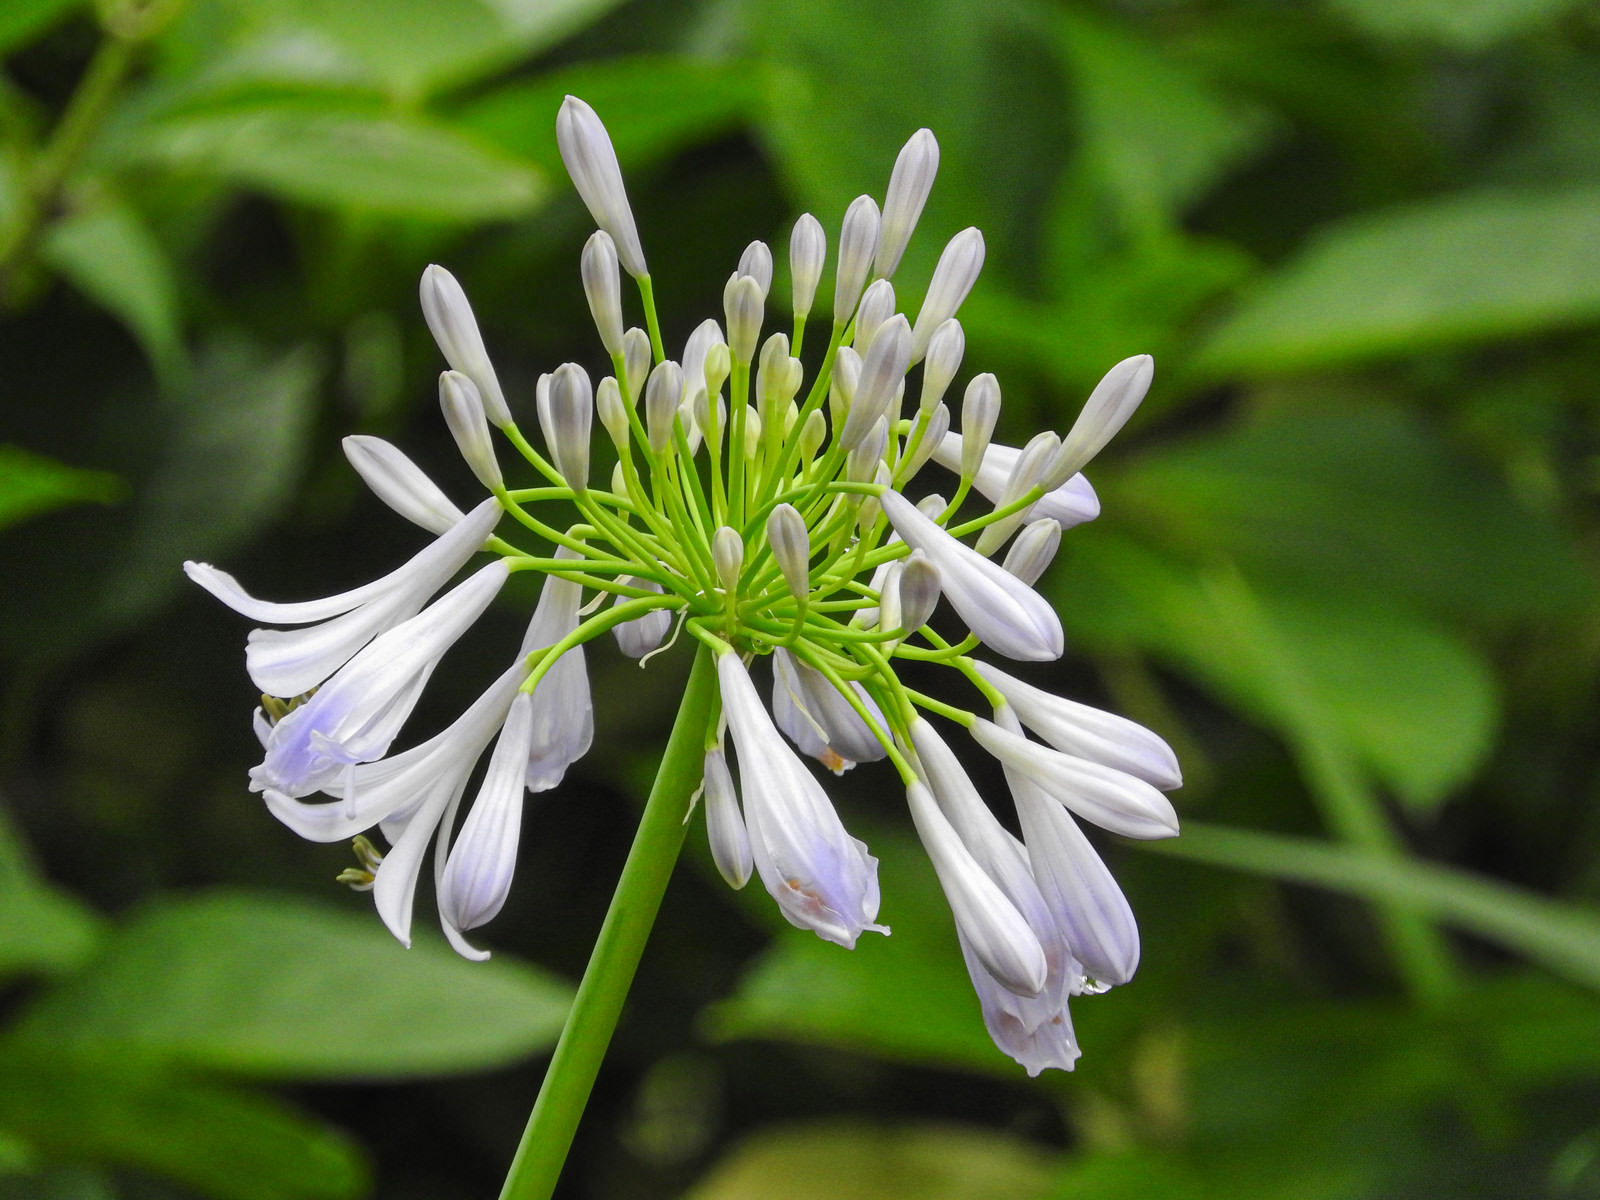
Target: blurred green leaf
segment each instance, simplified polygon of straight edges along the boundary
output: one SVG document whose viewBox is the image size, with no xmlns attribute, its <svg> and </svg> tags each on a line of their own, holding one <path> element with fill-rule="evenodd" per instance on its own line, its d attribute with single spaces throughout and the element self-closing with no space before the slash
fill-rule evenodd
<svg viewBox="0 0 1600 1200">
<path fill-rule="evenodd" d="M 1110 514 L 1130 513 L 1187 560 L 1231 560 L 1255 578 L 1349 598 L 1401 602 L 1455 618 L 1501 621 L 1545 616 L 1585 604 L 1594 587 L 1572 547 L 1554 523 L 1523 508 L 1499 478 L 1451 446 L 1437 430 L 1399 409 L 1370 406 L 1345 408 L 1292 408 L 1260 413 L 1255 419 L 1142 456 L 1117 476 L 1095 476 Z"/>
<path fill-rule="evenodd" d="M 1589 323 L 1600 317 L 1600 189 L 1588 186 L 1543 193 L 1484 192 L 1460 194 L 1393 211 L 1357 217 L 1326 229 L 1295 259 L 1263 280 L 1201 348 L 1193 369 L 1210 377 L 1259 376 L 1316 369 Z"/>
<path fill-rule="evenodd" d="M 903 1197 L 919 1200 L 1025 1200 L 1049 1196 L 1057 1155 L 1019 1139 L 970 1126 L 929 1122 L 888 1126 L 836 1120 L 774 1126 L 747 1138 L 685 1194 L 686 1200 L 807 1200 L 824 1195 L 833 1200 L 875 1200 Z"/>
<path fill-rule="evenodd" d="M 0 53 L 4 53 L 23 43 L 72 10 L 84 6 L 84 0 L 7 0 L 0 8 Z"/>
<path fill-rule="evenodd" d="M 1457 50 L 1469 52 L 1480 51 L 1572 9 L 1583 7 L 1583 0 L 1408 0 L 1404 3 L 1394 3 L 1389 0 L 1330 0 L 1330 5 L 1366 33 L 1387 38 L 1419 38 L 1432 40 Z"/>
<path fill-rule="evenodd" d="M 583 97 L 605 120 L 620 163 L 626 171 L 755 119 L 765 98 L 766 74 L 756 63 L 718 63 L 680 58 L 633 56 L 599 62 L 586 62 L 528 79 L 519 79 L 469 100 L 456 113 L 462 124 L 559 178 L 565 174 L 554 135 L 555 117 L 566 94 Z"/>
<path fill-rule="evenodd" d="M 160 372 L 176 370 L 182 357 L 179 303 L 173 267 L 163 249 L 134 210 L 121 202 L 107 201 L 53 223 L 40 247 L 41 257 L 87 295 L 122 321 L 140 342 L 147 356 Z"/>
<path fill-rule="evenodd" d="M 105 1172 L 86 1167 L 72 1166 L 59 1166 L 23 1175 L 13 1175 L 5 1177 L 7 1200 L 118 1200 L 117 1191 Z"/>
<path fill-rule="evenodd" d="M 515 961 L 469 964 L 439 943 L 402 948 L 371 914 L 342 912 L 277 895 L 216 892 L 152 905 L 112 940 L 86 972 L 43 997 L 26 1016 L 17 1034 L 32 1044 L 117 1054 L 121 1058 L 270 1078 L 391 1078 L 479 1069 L 517 1060 L 553 1044 L 570 1002 L 570 989 L 547 974 Z"/>
<path fill-rule="evenodd" d="M 548 48 L 615 8 L 620 0 L 342 0 L 338 3 L 308 3 L 303 0 L 226 0 L 245 19 L 248 40 L 269 43 L 278 37 L 293 41 L 301 58 L 343 57 L 368 80 L 401 99 L 409 100 L 483 76 Z"/>
<path fill-rule="evenodd" d="M 19 973 L 57 974 L 77 969 L 94 953 L 101 936 L 101 921 L 87 906 L 41 879 L 4 811 L 0 808 L 0 980 Z"/>
<path fill-rule="evenodd" d="M 25 1047 L 14 1042 L 0 1045 L 0 1121 L 26 1137 L 43 1157 L 70 1162 L 104 1163 L 136 1168 L 177 1181 L 217 1200 L 345 1200 L 365 1193 L 367 1171 L 357 1151 L 344 1136 L 268 1098 L 167 1073 L 151 1073 L 113 1053 L 85 1055 L 54 1045 Z"/>
<path fill-rule="evenodd" d="M 126 489 L 122 481 L 110 473 L 70 467 L 12 445 L 0 444 L 0 529 L 67 505 L 85 503 L 114 503 L 124 498 Z"/>
<path fill-rule="evenodd" d="M 545 178 L 531 165 L 466 136 L 446 124 L 420 117 L 353 107 L 328 96 L 316 102 L 286 98 L 213 111 L 203 109 L 134 128 L 105 152 L 112 164 L 154 167 L 222 179 L 303 203 L 371 213 L 449 221 L 478 221 L 526 214 L 543 201 Z"/>
<path fill-rule="evenodd" d="M 1068 7 L 1059 12 L 1058 37 L 1073 92 L 1077 126 L 1083 137 L 1084 172 L 1111 194 L 1126 217 L 1141 226 L 1164 223 L 1207 192 L 1225 173 L 1265 148 L 1273 126 L 1263 111 L 1226 96 L 1193 71 L 1132 32 Z"/>
<path fill-rule="evenodd" d="M 1528 892 L 1479 875 L 1413 859 L 1388 859 L 1334 844 L 1285 835 L 1210 826 L 1189 821 L 1178 839 L 1149 845 L 1148 849 L 1195 861 L 1335 890 L 1401 906 L 1498 944 L 1587 987 L 1600 989 L 1600 913 Z"/>
</svg>

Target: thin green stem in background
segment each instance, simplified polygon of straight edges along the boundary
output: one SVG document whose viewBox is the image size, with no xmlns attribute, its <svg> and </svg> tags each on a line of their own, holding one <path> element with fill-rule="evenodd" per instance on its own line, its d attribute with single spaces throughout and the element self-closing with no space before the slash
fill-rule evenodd
<svg viewBox="0 0 1600 1200">
<path fill-rule="evenodd" d="M 705 730 L 716 694 L 714 653 L 704 645 L 699 647 L 681 704 L 631 848 L 595 946 L 501 1194 L 501 1200 L 548 1200 L 556 1185 L 577 1126 L 615 1028 L 686 832 L 691 799 L 702 778 Z"/>
</svg>

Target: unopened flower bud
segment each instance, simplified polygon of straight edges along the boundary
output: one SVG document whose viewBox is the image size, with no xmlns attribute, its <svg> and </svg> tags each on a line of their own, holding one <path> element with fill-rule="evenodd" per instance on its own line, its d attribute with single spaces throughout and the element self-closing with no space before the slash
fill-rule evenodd
<svg viewBox="0 0 1600 1200">
<path fill-rule="evenodd" d="M 770 291 L 773 275 L 773 257 L 769 248 L 764 242 L 757 240 L 751 242 L 744 250 L 739 261 L 737 274 L 753 277 L 759 285 L 762 299 L 764 303 Z"/>
<path fill-rule="evenodd" d="M 458 371 L 446 371 L 439 376 L 440 402 L 446 423 L 464 459 L 480 482 L 491 491 L 499 491 L 503 486 L 503 478 L 495 456 L 480 394 L 472 379 Z"/>
<path fill-rule="evenodd" d="M 648 333 L 643 329 L 634 327 L 627 330 L 623 339 L 623 349 L 626 371 L 627 398 L 630 406 L 637 406 L 651 368 L 653 353 Z"/>
<path fill-rule="evenodd" d="M 798 456 L 802 465 L 810 463 L 815 457 L 826 438 L 827 426 L 826 420 L 820 410 L 813 410 L 806 419 L 800 431 L 798 439 Z"/>
<path fill-rule="evenodd" d="M 744 556 L 744 544 L 737 530 L 725 525 L 718 528 L 712 538 L 712 558 L 719 580 L 728 592 L 737 592 Z"/>
<path fill-rule="evenodd" d="M 749 276 L 735 274 L 729 279 L 724 291 L 724 303 L 729 349 L 734 361 L 748 365 L 755 355 L 763 316 L 763 293 L 758 281 Z"/>
<path fill-rule="evenodd" d="M 880 215 L 876 204 L 869 196 L 859 196 L 847 209 L 841 229 L 834 302 L 834 319 L 836 324 L 848 321 L 853 313 L 860 298 L 877 251 L 880 231 Z"/>
<path fill-rule="evenodd" d="M 836 431 L 843 428 L 847 415 L 853 403 L 861 375 L 862 359 L 853 348 L 841 345 L 836 353 L 830 382 L 829 409 Z"/>
<path fill-rule="evenodd" d="M 352 435 L 343 439 L 342 446 L 348 460 L 377 498 L 403 517 L 430 532 L 440 535 L 456 524 L 463 516 L 461 511 L 415 463 L 396 447 L 382 439 L 368 435 Z"/>
<path fill-rule="evenodd" d="M 857 311 L 852 344 L 859 353 L 866 353 L 874 335 L 885 321 L 894 314 L 896 300 L 893 285 L 887 279 L 878 279 L 867 287 Z"/>
<path fill-rule="evenodd" d="M 930 459 L 941 444 L 949 428 L 950 414 L 948 407 L 941 403 L 934 408 L 931 416 L 927 418 L 921 438 L 917 440 L 902 461 L 897 473 L 897 478 L 902 485 L 912 480 Z"/>
<path fill-rule="evenodd" d="M 611 629 L 622 653 L 630 658 L 642 659 L 662 644 L 671 626 L 671 612 L 664 608 L 651 610 L 642 616 L 615 626 Z M 653 580 L 624 575 L 618 580 L 622 584 L 657 593 L 663 592 L 661 585 Z M 621 604 L 625 598 L 619 595 L 614 603 Z"/>
<path fill-rule="evenodd" d="M 601 423 L 621 455 L 627 453 L 630 442 L 630 431 L 627 409 L 621 397 L 620 387 L 614 377 L 606 376 L 601 381 L 596 392 L 596 411 Z"/>
<path fill-rule="evenodd" d="M 1028 524 L 1014 541 L 1003 562 L 1003 568 L 1031 587 L 1050 565 L 1060 545 L 1062 530 L 1060 523 L 1050 518 L 1041 518 Z"/>
<path fill-rule="evenodd" d="M 580 492 L 587 488 L 591 428 L 594 409 L 592 385 L 586 372 L 579 364 L 569 363 L 559 368 L 550 378 L 547 403 L 540 412 L 546 438 L 556 467 L 571 488 Z"/>
<path fill-rule="evenodd" d="M 820 222 L 807 212 L 796 221 L 790 243 L 790 262 L 793 292 L 793 310 L 796 317 L 809 316 L 826 258 L 826 236 Z"/>
<path fill-rule="evenodd" d="M 761 349 L 756 380 L 756 391 L 759 406 L 769 422 L 777 416 L 783 403 L 789 399 L 788 384 L 790 376 L 789 339 L 783 332 L 776 332 L 767 338 Z"/>
<path fill-rule="evenodd" d="M 759 411 L 754 406 L 746 405 L 745 410 L 744 441 L 744 453 L 748 459 L 755 459 L 759 452 L 764 425 Z"/>
<path fill-rule="evenodd" d="M 845 477 L 848 482 L 861 483 L 869 482 L 875 478 L 878 465 L 883 461 L 888 439 L 888 424 L 886 419 L 880 417 L 859 444 L 849 452 L 847 457 Z"/>
<path fill-rule="evenodd" d="M 964 330 L 957 319 L 951 318 L 938 327 L 931 338 L 923 368 L 922 390 L 919 402 L 919 411 L 928 412 L 943 399 L 945 392 L 959 369 L 965 350 Z"/>
<path fill-rule="evenodd" d="M 580 272 L 585 295 L 594 321 L 607 354 L 613 356 L 622 352 L 624 329 L 621 299 L 619 262 L 613 239 L 602 229 L 595 232 L 586 243 L 581 257 Z"/>
<path fill-rule="evenodd" d="M 732 888 L 739 890 L 748 882 L 753 868 L 753 858 L 747 829 L 740 809 L 736 791 L 722 750 L 717 748 L 706 751 L 703 772 L 704 806 L 708 840 L 712 858 L 719 873 Z"/>
<path fill-rule="evenodd" d="M 960 474 L 963 481 L 969 481 L 976 477 L 993 434 L 1000 410 L 1000 389 L 996 377 L 991 373 L 982 373 L 970 382 L 964 394 L 962 413 L 962 442 Z"/>
<path fill-rule="evenodd" d="M 1122 361 L 1112 368 L 1095 387 L 1078 418 L 1063 440 L 1058 454 L 1046 472 L 1043 483 L 1048 491 L 1062 485 L 1092 459 L 1122 427 L 1143 400 L 1153 378 L 1153 359 L 1148 355 L 1138 355 Z"/>
<path fill-rule="evenodd" d="M 681 362 L 685 375 L 685 393 L 690 397 L 707 389 L 705 376 L 707 355 L 712 346 L 723 342 L 721 327 L 714 319 L 708 318 L 700 323 L 691 333 L 685 344 Z"/>
<path fill-rule="evenodd" d="M 627 478 L 620 461 L 612 464 L 611 481 L 611 491 L 617 495 L 627 495 Z"/>
<path fill-rule="evenodd" d="M 937 605 L 940 593 L 939 573 L 937 567 L 918 549 L 905 561 L 898 582 L 898 594 L 900 606 L 900 625 L 909 634 L 921 629 L 928 621 Z"/>
<path fill-rule="evenodd" d="M 996 501 L 996 509 L 1005 507 L 1019 500 L 1037 486 L 1042 475 L 1059 448 L 1059 439 L 1050 431 L 1042 431 L 1029 441 L 1020 453 L 1000 496 Z M 992 555 L 1028 517 L 1030 510 L 1025 508 L 984 527 L 974 548 L 981 554 Z"/>
<path fill-rule="evenodd" d="M 898 155 L 889 183 L 882 212 L 881 239 L 876 258 L 875 272 L 882 277 L 891 276 L 897 268 L 931 190 L 939 166 L 939 151 L 937 141 L 929 129 L 923 128 L 913 134 Z"/>
<path fill-rule="evenodd" d="M 920 361 L 926 352 L 934 331 L 946 320 L 953 317 L 972 289 L 983 266 L 985 255 L 984 239 L 978 229 L 970 227 L 954 236 L 944 250 L 936 267 L 916 323 L 913 335 L 912 362 Z"/>
<path fill-rule="evenodd" d="M 719 394 L 730 373 L 731 357 L 728 346 L 719 340 L 714 342 L 708 347 L 704 362 L 703 372 L 707 393 L 713 395 Z"/>
<path fill-rule="evenodd" d="M 683 397 L 684 379 L 682 370 L 677 363 L 667 360 L 656 366 L 650 375 L 646 389 L 645 403 L 646 433 L 652 450 L 658 454 L 663 453 L 672 444 L 674 421 Z"/>
<path fill-rule="evenodd" d="M 800 513 L 791 504 L 783 503 L 776 506 L 768 519 L 766 529 L 768 541 L 781 572 L 792 594 L 802 599 L 809 594 L 809 560 L 811 551 L 808 530 Z"/>
<path fill-rule="evenodd" d="M 876 622 L 880 632 L 891 633 L 902 628 L 899 582 L 905 565 L 903 561 L 897 561 L 890 564 L 883 577 L 877 584 L 879 595 L 879 605 L 876 611 Z"/>
<path fill-rule="evenodd" d="M 861 375 L 839 441 L 848 450 L 857 446 L 878 419 L 886 414 L 896 396 L 907 369 L 910 346 L 910 329 L 903 315 L 897 314 L 884 323 L 873 340 L 862 366 Z"/>
<path fill-rule="evenodd" d="M 598 226 L 613 238 L 622 267 L 635 279 L 647 276 L 648 271 L 612 142 L 597 114 L 587 103 L 570 95 L 565 98 L 557 117 L 556 129 L 559 152 L 573 183 Z"/>
<path fill-rule="evenodd" d="M 430 265 L 423 273 L 419 290 L 421 305 L 429 329 L 451 368 L 469 376 L 478 387 L 487 419 L 501 429 L 511 425 L 512 419 L 473 312 L 461 286 L 452 274 L 440 266 Z"/>
</svg>

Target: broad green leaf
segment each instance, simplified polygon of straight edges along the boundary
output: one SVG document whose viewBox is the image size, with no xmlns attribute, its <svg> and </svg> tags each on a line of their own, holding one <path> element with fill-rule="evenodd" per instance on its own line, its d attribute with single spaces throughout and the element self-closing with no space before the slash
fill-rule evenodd
<svg viewBox="0 0 1600 1200">
<path fill-rule="evenodd" d="M 58 973 L 77 969 L 93 954 L 101 937 L 101 922 L 92 910 L 65 892 L 60 891 L 41 878 L 4 809 L 0 807 L 0 979 L 20 972 Z"/>
<path fill-rule="evenodd" d="M 1180 838 L 1149 845 L 1148 849 L 1196 861 L 1333 890 L 1403 907 L 1491 941 L 1586 987 L 1600 990 L 1600 912 L 1538 895 L 1476 874 L 1414 859 L 1380 857 L 1351 848 L 1293 836 L 1210 826 L 1189 821 Z"/>
<path fill-rule="evenodd" d="M 1262 376 L 1340 366 L 1384 357 L 1409 356 L 1426 349 L 1496 340 L 1591 323 L 1600 318 L 1600 189 L 1587 185 L 1548 193 L 1495 191 L 1462 194 L 1350 220 L 1324 230 L 1301 254 L 1262 281 L 1201 348 L 1194 370 L 1211 377 Z"/>
<path fill-rule="evenodd" d="M 0 7 L 0 53 L 4 53 L 23 43 L 72 10 L 83 6 L 84 0 L 7 0 Z"/>
<path fill-rule="evenodd" d="M 0 529 L 67 505 L 86 503 L 112 504 L 124 498 L 126 488 L 120 479 L 108 473 L 71 467 L 11 445 L 0 444 Z"/>
<path fill-rule="evenodd" d="M 807 1200 L 822 1196 L 838 1200 L 1038 1200 L 1050 1195 L 1058 1155 L 1010 1136 L 972 1126 L 930 1122 L 892 1125 L 833 1120 L 775 1126 L 761 1131 L 743 1141 L 685 1194 L 687 1200 Z"/>
<path fill-rule="evenodd" d="M 1384 0 L 1329 0 L 1330 6 L 1368 34 L 1397 39 L 1417 38 L 1434 41 L 1461 51 L 1473 52 L 1482 50 L 1582 5 L 1580 0 L 1407 0 L 1403 4 Z"/>
<path fill-rule="evenodd" d="M 1585 570 L 1555 524 L 1524 509 L 1499 478 L 1451 446 L 1440 432 L 1401 410 L 1370 406 L 1339 409 L 1288 408 L 1139 458 L 1117 476 L 1095 474 L 1109 514 L 1131 513 L 1183 557 L 1200 561 L 1231 560 L 1257 580 L 1411 605 L 1457 618 L 1500 621 L 1546 616 L 1585 604 L 1593 590 Z"/>
<path fill-rule="evenodd" d="M 624 171 L 755 120 L 764 101 L 766 74 L 758 65 L 744 62 L 718 63 L 679 58 L 635 56 L 580 64 L 528 79 L 519 79 L 466 102 L 456 113 L 461 123 L 509 151 L 525 157 L 554 177 L 565 177 L 554 134 L 555 119 L 565 95 L 582 96 L 603 118 Z"/>
<path fill-rule="evenodd" d="M 182 355 L 179 305 L 173 267 L 164 251 L 135 211 L 125 204 L 108 202 L 69 216 L 51 226 L 41 246 L 41 257 L 82 291 L 121 320 L 137 338 L 154 366 L 164 372 L 175 369 Z"/>
<path fill-rule="evenodd" d="M 0 1045 L 0 1122 L 26 1137 L 44 1158 L 129 1167 L 168 1178 L 218 1200 L 344 1200 L 365 1194 L 367 1172 L 358 1152 L 344 1136 L 278 1102 L 256 1095 L 166 1072 L 150 1072 L 114 1053 L 82 1054 L 59 1045 L 23 1046 L 14 1041 Z"/>
<path fill-rule="evenodd" d="M 145 165 L 221 179 L 303 203 L 372 213 L 453 221 L 477 221 L 523 215 L 539 205 L 547 188 L 543 176 L 529 164 L 481 143 L 444 124 L 413 116 L 283 99 L 216 111 L 198 111 L 134 129 L 107 156 L 125 165 Z"/>
<path fill-rule="evenodd" d="M 517 1060 L 554 1044 L 571 996 L 566 985 L 529 966 L 511 961 L 468 963 L 439 943 L 421 943 L 406 951 L 369 912 L 343 912 L 281 896 L 220 891 L 156 903 L 133 920 L 83 974 L 43 997 L 25 1018 L 19 1032 L 30 1044 L 60 1046 L 185 1067 L 271 1078 L 393 1078 L 479 1069 Z"/>
<path fill-rule="evenodd" d="M 1139 226 L 1163 223 L 1200 198 L 1226 173 L 1265 147 L 1272 127 L 1263 112 L 1224 95 L 1196 73 L 1135 34 L 1066 7 L 1059 14 L 1058 39 L 1071 87 L 1073 112 L 1083 139 L 1084 171 L 1113 197 L 1124 216 Z"/>
</svg>

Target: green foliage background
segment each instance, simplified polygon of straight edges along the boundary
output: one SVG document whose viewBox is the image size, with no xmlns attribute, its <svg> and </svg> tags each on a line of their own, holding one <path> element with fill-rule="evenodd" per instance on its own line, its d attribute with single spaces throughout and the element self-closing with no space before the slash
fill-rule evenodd
<svg viewBox="0 0 1600 1200">
<path fill-rule="evenodd" d="M 1600 1197 L 1600 520 L 1600 9 L 1574 0 L 889 0 L 782 5 L 732 0 L 6 0 L 0 40 L 0 1194 L 31 1199 L 481 1197 L 497 1188 L 621 860 L 685 665 L 594 655 L 598 750 L 531 807 L 513 900 L 489 932 L 494 962 L 467 965 L 429 938 L 407 953 L 334 878 L 347 851 L 298 842 L 244 790 L 254 755 L 238 621 L 182 581 L 182 558 L 217 560 L 268 596 L 317 596 L 386 570 L 416 545 L 358 486 L 336 445 L 350 431 L 394 437 L 460 496 L 473 491 L 431 404 L 439 362 L 412 299 L 424 264 L 446 263 L 471 294 L 514 406 L 560 361 L 602 362 L 575 270 L 589 220 L 561 173 L 552 124 L 562 94 L 589 99 L 614 133 L 673 346 L 718 305 L 722 280 L 752 236 L 783 250 L 794 214 L 809 208 L 831 232 L 854 194 L 881 191 L 900 143 L 925 124 L 941 141 L 942 173 L 896 286 L 914 304 L 948 235 L 983 227 L 989 267 L 964 312 L 970 369 L 1000 374 L 1004 441 L 1067 424 L 1100 372 L 1128 353 L 1154 353 L 1158 379 L 1142 414 L 1092 469 L 1106 515 L 1071 535 L 1046 585 L 1068 624 L 1070 656 L 1042 677 L 1055 689 L 1127 712 L 1171 738 L 1187 768 L 1178 843 L 1107 847 L 1145 931 L 1139 979 L 1073 1010 L 1086 1054 L 1076 1073 L 1030 1081 L 987 1042 L 933 878 L 911 842 L 892 781 L 863 769 L 835 788 L 850 824 L 881 854 L 888 937 L 846 953 L 781 925 L 764 895 L 728 895 L 696 846 L 682 867 L 567 1175 L 568 1196 L 1147 1198 Z M 442 673 L 418 724 L 434 724 L 473 696 L 530 597 L 512 593 Z"/>
</svg>

